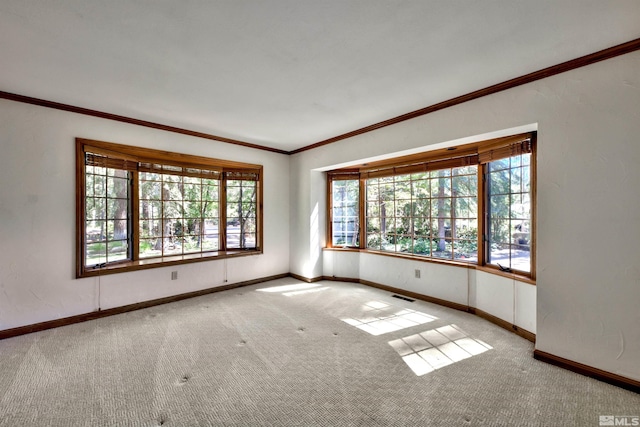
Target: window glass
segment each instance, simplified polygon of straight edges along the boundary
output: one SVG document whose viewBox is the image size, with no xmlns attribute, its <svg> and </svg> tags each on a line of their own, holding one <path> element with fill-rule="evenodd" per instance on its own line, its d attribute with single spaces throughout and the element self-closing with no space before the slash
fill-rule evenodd
<svg viewBox="0 0 640 427">
<path fill-rule="evenodd" d="M 217 180 L 211 180 L 195 177 L 171 174 L 172 169 L 163 166 L 163 173 L 139 173 L 139 258 L 148 258 L 195 253 L 215 250 L 219 250 L 218 216 L 218 197 L 219 185 Z M 200 172 L 191 168 L 192 173 Z"/>
<path fill-rule="evenodd" d="M 93 266 L 130 259 L 130 250 L 128 242 L 130 223 L 130 208 L 129 197 L 130 193 L 129 172 L 124 170 L 87 165 L 85 179 L 85 220 L 84 224 L 85 242 L 84 262 L 86 266 Z"/>
<path fill-rule="evenodd" d="M 331 185 L 332 200 L 331 202 L 332 210 L 331 214 L 332 222 L 331 226 L 332 230 L 332 246 L 359 246 L 359 180 L 332 180 Z"/>
<path fill-rule="evenodd" d="M 487 263 L 495 265 L 504 270 L 516 270 L 526 272 L 531 272 L 531 235 L 530 154 L 527 153 L 488 163 L 487 191 L 489 219 L 487 223 L 488 231 L 488 246 Z"/>
<path fill-rule="evenodd" d="M 441 169 L 428 172 L 367 179 L 365 184 L 366 192 L 366 247 L 370 249 L 414 254 L 424 256 L 468 262 L 477 262 L 477 165 L 468 167 Z"/>
<path fill-rule="evenodd" d="M 247 180 L 227 180 L 227 196 L 226 200 L 227 212 L 226 234 L 227 240 L 227 248 L 233 249 L 256 248 L 256 232 L 257 234 L 256 221 L 257 204 L 256 193 L 256 182 Z"/>
</svg>

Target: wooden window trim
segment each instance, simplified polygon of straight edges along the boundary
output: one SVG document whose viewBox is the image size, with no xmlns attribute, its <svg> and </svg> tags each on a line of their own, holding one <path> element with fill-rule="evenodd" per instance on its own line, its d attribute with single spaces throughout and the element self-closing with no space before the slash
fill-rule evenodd
<svg viewBox="0 0 640 427">
<path fill-rule="evenodd" d="M 131 271 L 241 256 L 263 254 L 263 165 L 237 162 L 132 146 L 80 138 L 76 138 L 76 278 L 82 278 Z M 219 244 L 218 250 L 140 259 L 139 248 L 139 201 L 138 172 L 132 165 L 141 163 L 156 164 L 211 171 L 211 176 L 204 172 L 199 174 L 185 170 L 178 175 L 208 177 L 220 180 L 220 203 L 218 216 Z M 131 260 L 119 261 L 100 267 L 84 267 L 86 241 L 85 226 L 86 209 L 85 200 L 86 175 L 85 170 L 85 151 L 117 160 L 106 160 L 113 166 L 127 170 L 132 174 L 131 196 L 131 236 L 127 239 L 131 246 Z M 256 220 L 256 248 L 226 250 L 225 246 L 226 230 L 226 216 L 225 183 L 227 173 L 234 175 L 232 179 L 248 179 L 256 181 L 256 205 L 257 209 Z"/>
<path fill-rule="evenodd" d="M 536 155 L 537 135 L 536 131 L 519 134 L 421 153 L 373 162 L 364 163 L 354 167 L 329 171 L 327 175 L 327 197 L 328 216 L 326 250 L 349 251 L 357 251 L 382 255 L 471 268 L 535 285 L 536 273 L 536 248 L 537 162 Z M 478 245 L 477 262 L 469 263 L 410 254 L 374 250 L 366 248 L 365 192 L 364 187 L 367 179 L 463 166 L 478 165 L 478 194 L 477 198 L 478 208 Z M 487 217 L 486 184 L 483 179 L 486 167 L 489 162 L 527 152 L 532 154 L 530 168 L 531 190 L 531 241 L 530 246 L 531 260 L 530 273 L 516 270 L 508 272 L 502 271 L 496 266 L 487 264 L 487 248 L 484 236 L 486 231 Z M 360 178 L 360 247 L 332 247 L 332 180 Z"/>
</svg>

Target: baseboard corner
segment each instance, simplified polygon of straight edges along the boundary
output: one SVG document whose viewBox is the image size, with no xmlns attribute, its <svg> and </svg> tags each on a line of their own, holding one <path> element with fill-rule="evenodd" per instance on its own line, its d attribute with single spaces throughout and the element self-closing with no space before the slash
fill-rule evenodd
<svg viewBox="0 0 640 427">
<path fill-rule="evenodd" d="M 539 350 L 535 349 L 533 355 L 535 359 L 547 363 L 569 370 L 573 372 L 599 380 L 618 387 L 629 390 L 636 393 L 640 393 L 640 381 L 629 378 L 593 367 Z"/>
</svg>

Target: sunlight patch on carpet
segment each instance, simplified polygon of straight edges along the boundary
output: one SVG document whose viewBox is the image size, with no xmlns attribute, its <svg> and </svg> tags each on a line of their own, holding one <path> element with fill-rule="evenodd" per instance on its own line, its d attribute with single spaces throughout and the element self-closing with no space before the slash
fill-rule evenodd
<svg viewBox="0 0 640 427">
<path fill-rule="evenodd" d="M 492 347 L 480 340 L 471 338 L 457 326 L 453 324 L 394 340 L 387 343 L 400 355 L 403 360 L 416 375 L 420 376 L 441 368 L 490 350 Z"/>
<path fill-rule="evenodd" d="M 304 290 L 312 288 L 320 287 L 322 285 L 311 283 L 300 283 L 297 284 L 277 286 L 266 288 L 257 289 L 257 291 L 262 292 L 274 293 L 285 292 L 289 292 L 293 291 Z"/>
<path fill-rule="evenodd" d="M 364 304 L 357 309 L 351 317 L 343 318 L 341 320 L 357 328 L 375 336 L 404 329 L 437 320 L 437 318 L 428 314 L 409 309 L 401 308 L 379 301 L 371 301 Z"/>
<path fill-rule="evenodd" d="M 262 292 L 273 293 L 280 293 L 285 296 L 289 297 L 294 296 L 311 293 L 314 293 L 330 289 L 331 288 L 326 286 L 322 287 L 318 284 L 308 283 L 302 283 L 300 284 L 285 285 L 266 288 L 257 289 L 256 291 Z"/>
</svg>

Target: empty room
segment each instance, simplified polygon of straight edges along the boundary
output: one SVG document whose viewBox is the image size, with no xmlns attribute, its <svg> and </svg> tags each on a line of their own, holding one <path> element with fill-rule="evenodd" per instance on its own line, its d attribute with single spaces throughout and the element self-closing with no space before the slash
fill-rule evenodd
<svg viewBox="0 0 640 427">
<path fill-rule="evenodd" d="M 199 1 L 1 0 L 0 9 L 0 426 L 640 426 L 640 2 L 634 0 L 590 1 L 281 0 Z"/>
</svg>

